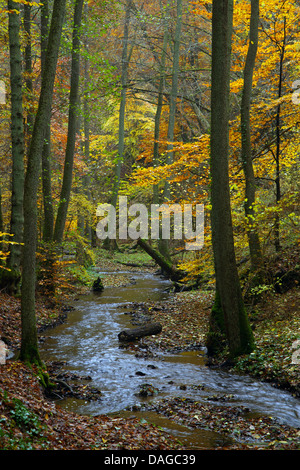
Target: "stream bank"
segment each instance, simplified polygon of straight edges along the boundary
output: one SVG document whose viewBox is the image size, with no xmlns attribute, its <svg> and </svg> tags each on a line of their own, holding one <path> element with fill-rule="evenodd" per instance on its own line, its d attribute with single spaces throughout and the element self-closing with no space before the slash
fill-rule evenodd
<svg viewBox="0 0 300 470">
<path fill-rule="evenodd" d="M 84 416 L 65 410 L 46 401 L 38 394 L 43 392 L 31 371 L 23 372 L 23 365 L 16 363 L 9 363 L 5 366 L 1 366 L 0 392 L 4 389 L 20 399 L 40 417 L 42 423 L 50 427 L 53 438 L 48 441 L 53 448 L 142 449 L 168 449 L 191 448 L 190 440 L 185 440 L 186 432 L 195 431 L 196 441 L 192 448 L 237 449 L 299 449 L 299 428 L 279 424 L 273 419 L 263 421 L 261 416 L 250 416 L 249 411 L 235 407 L 231 396 L 218 395 L 218 402 L 207 401 L 202 409 L 198 402 L 189 397 L 185 398 L 185 392 L 190 392 L 188 384 L 181 384 L 181 397 L 168 398 L 154 403 L 143 403 L 144 409 L 128 410 L 121 413 L 97 416 Z M 172 302 L 148 301 L 128 304 L 128 311 L 124 316 L 140 321 L 141 309 L 144 315 L 159 316 L 161 322 L 163 318 L 167 326 L 159 336 L 145 339 L 142 346 L 132 345 L 135 349 L 131 354 L 139 356 L 155 354 L 155 347 L 166 352 L 179 353 L 179 343 L 187 353 L 198 345 L 200 349 L 205 332 L 205 321 L 208 317 L 212 293 L 208 293 L 199 300 L 199 293 L 188 293 L 176 294 Z M 15 321 L 18 319 L 19 307 L 16 300 L 10 303 L 11 308 L 4 309 L 9 303 L 7 297 L 2 304 L 7 327 L 0 326 L 1 333 L 6 331 L 7 339 L 13 330 L 16 339 L 18 328 Z M 173 436 L 156 427 L 151 426 L 147 421 L 148 415 L 150 420 L 159 417 L 162 428 L 171 420 L 175 423 Z M 91 400 L 82 393 L 89 389 L 89 378 L 86 377 L 77 393 L 81 400 Z M 24 388 L 15 384 L 17 374 L 29 383 L 26 390 L 41 390 L 29 395 Z M 41 317 L 52 316 L 51 321 L 55 321 L 55 314 L 41 306 Z M 3 399 L 1 406 L 2 416 L 9 416 Z M 62 382 L 66 381 L 73 380 L 71 376 L 62 378 Z M 126 285 L 125 278 L 121 272 L 122 279 L 121 285 Z M 177 435 L 183 444 L 178 444 Z M 201 441 L 199 434 L 206 437 Z M 41 412 L 41 402 L 45 412 Z M 100 397 L 94 396 L 95 402 Z M 89 432 L 82 431 L 87 427 Z M 25 432 L 19 429 L 19 433 Z"/>
<path fill-rule="evenodd" d="M 149 420 L 158 426 L 163 419 L 166 432 L 183 438 L 185 434 L 185 445 L 193 449 L 205 444 L 209 448 L 254 448 L 270 445 L 292 448 L 299 446 L 300 404 L 297 399 L 270 386 L 236 373 L 209 367 L 204 352 L 205 337 L 211 304 L 213 300 L 213 292 L 186 293 L 181 300 L 176 296 L 167 293 L 168 281 L 152 274 L 139 272 L 130 274 L 130 283 L 126 286 L 105 289 L 101 295 L 87 295 L 78 299 L 75 313 L 71 312 L 67 325 L 63 325 L 53 335 L 51 331 L 44 349 L 47 360 L 65 358 L 67 364 L 64 368 L 79 375 L 89 373 L 94 386 L 102 391 L 102 396 L 91 401 L 79 400 L 75 397 L 63 399 L 60 403 L 66 410 L 84 415 L 98 416 L 103 414 L 114 417 L 140 417 L 144 422 Z M 118 334 L 122 329 L 142 324 L 150 319 L 161 322 L 164 328 L 160 334 L 127 344 L 118 342 Z M 177 427 L 186 427 L 185 433 Z M 186 301 L 187 295 L 195 300 Z"/>
</svg>

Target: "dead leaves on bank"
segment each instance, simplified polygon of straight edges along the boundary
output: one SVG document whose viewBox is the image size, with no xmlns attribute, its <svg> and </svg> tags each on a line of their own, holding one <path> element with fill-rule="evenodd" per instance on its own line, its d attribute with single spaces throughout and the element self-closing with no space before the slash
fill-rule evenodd
<svg viewBox="0 0 300 470">
<path fill-rule="evenodd" d="M 122 449 L 131 450 L 163 450 L 180 448 L 179 443 L 163 431 L 147 423 L 134 418 L 113 418 L 105 416 L 92 417 L 82 416 L 64 411 L 58 406 L 44 398 L 42 390 L 34 370 L 30 370 L 23 364 L 19 362 L 14 362 L 0 367 L 0 449 L 11 450 L 29 450 L 33 449 L 40 450 L 118 450 Z"/>
<path fill-rule="evenodd" d="M 147 406 L 147 410 L 154 411 L 160 413 L 179 424 L 187 426 L 191 428 L 198 428 L 215 432 L 232 439 L 230 449 L 280 449 L 299 450 L 300 430 L 295 428 L 279 424 L 274 418 L 266 416 L 251 416 L 250 411 L 246 406 L 218 406 L 214 404 L 204 404 L 188 398 L 173 398 L 171 399 L 163 399 L 153 405 Z"/>
</svg>

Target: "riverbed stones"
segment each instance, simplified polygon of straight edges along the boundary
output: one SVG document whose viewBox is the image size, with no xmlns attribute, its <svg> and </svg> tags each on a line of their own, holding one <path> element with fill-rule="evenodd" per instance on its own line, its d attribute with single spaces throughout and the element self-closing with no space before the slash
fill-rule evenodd
<svg viewBox="0 0 300 470">
<path fill-rule="evenodd" d="M 138 396 L 143 397 L 153 396 L 158 394 L 159 390 L 153 386 L 154 385 L 147 383 L 145 383 L 140 385 L 139 391 L 137 394 Z"/>
</svg>

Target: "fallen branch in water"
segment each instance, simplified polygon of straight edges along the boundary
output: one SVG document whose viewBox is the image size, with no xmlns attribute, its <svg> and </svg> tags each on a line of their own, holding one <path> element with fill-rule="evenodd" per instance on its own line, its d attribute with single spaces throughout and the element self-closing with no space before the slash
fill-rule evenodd
<svg viewBox="0 0 300 470">
<path fill-rule="evenodd" d="M 131 329 L 121 331 L 118 335 L 118 336 L 119 341 L 124 341 L 128 342 L 130 341 L 134 341 L 146 336 L 156 335 L 160 333 L 162 330 L 162 325 L 159 323 L 148 323 L 143 326 Z"/>
</svg>

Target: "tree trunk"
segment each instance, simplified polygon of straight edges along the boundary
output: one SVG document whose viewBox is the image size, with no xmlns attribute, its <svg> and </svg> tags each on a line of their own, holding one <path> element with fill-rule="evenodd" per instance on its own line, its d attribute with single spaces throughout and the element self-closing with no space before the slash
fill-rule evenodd
<svg viewBox="0 0 300 470">
<path fill-rule="evenodd" d="M 118 335 L 118 337 L 119 341 L 126 342 L 134 341 L 138 340 L 143 337 L 148 336 L 155 335 L 159 334 L 162 330 L 162 325 L 159 323 L 148 323 L 144 325 L 143 326 L 131 329 L 121 331 Z"/>
<path fill-rule="evenodd" d="M 78 97 L 80 70 L 80 54 L 81 22 L 84 0 L 76 0 L 75 4 L 74 13 L 73 39 L 72 48 L 71 86 L 70 91 L 69 109 L 68 132 L 65 159 L 63 179 L 58 210 L 54 232 L 54 242 L 62 243 L 70 196 L 72 183 L 73 165 L 75 149 L 76 137 L 78 126 Z"/>
<path fill-rule="evenodd" d="M 51 118 L 47 124 L 42 155 L 42 183 L 43 201 L 44 215 L 43 238 L 44 242 L 50 242 L 53 240 L 54 224 L 54 215 L 52 194 L 51 175 Z M 45 68 L 45 57 L 47 49 L 49 30 L 49 9 L 48 0 L 44 0 L 41 9 L 41 70 L 43 75 Z"/>
<path fill-rule="evenodd" d="M 277 108 L 276 121 L 276 176 L 275 180 L 276 190 L 276 204 L 277 206 L 281 199 L 280 165 L 281 139 L 281 104 L 279 104 Z M 282 95 L 283 73 L 283 63 L 285 54 L 286 42 L 286 18 L 284 18 L 284 34 L 283 43 L 280 49 L 280 65 L 279 72 L 278 95 L 279 100 Z M 275 214 L 275 249 L 277 253 L 281 250 L 280 235 L 280 217 L 277 211 Z"/>
<path fill-rule="evenodd" d="M 176 24 L 174 42 L 173 58 L 172 77 L 172 82 L 170 95 L 168 128 L 167 139 L 167 164 L 169 165 L 173 163 L 174 156 L 173 151 L 174 134 L 176 114 L 178 87 L 179 64 L 180 52 L 180 43 L 182 23 L 182 0 L 177 0 L 177 5 Z M 159 250 L 166 258 L 170 260 L 169 247 L 169 242 L 165 239 L 159 239 Z M 164 189 L 164 201 L 170 201 L 171 195 L 170 182 L 166 179 Z"/>
<path fill-rule="evenodd" d="M 251 0 L 251 14 L 249 40 L 249 44 L 244 71 L 244 83 L 241 108 L 241 125 L 242 147 L 242 162 L 245 179 L 245 201 L 244 205 L 248 228 L 248 233 L 247 231 L 252 271 L 258 271 L 261 266 L 262 260 L 262 255 L 259 238 L 257 230 L 254 226 L 255 211 L 254 210 L 256 185 L 252 159 L 250 120 L 250 113 L 251 97 L 253 78 L 253 74 L 258 44 L 259 8 L 259 0 Z"/>
<path fill-rule="evenodd" d="M 118 148 L 118 153 L 116 159 L 114 174 L 111 202 L 112 206 L 116 209 L 119 191 L 122 165 L 124 160 L 125 136 L 125 121 L 126 99 L 126 95 L 128 80 L 128 68 L 133 47 L 128 54 L 129 27 L 130 21 L 131 11 L 133 4 L 133 0 L 127 0 L 126 5 L 123 40 L 122 55 L 121 78 L 121 98 L 119 110 Z M 107 249 L 118 249 L 117 240 L 106 238 L 103 242 L 103 247 Z"/>
<path fill-rule="evenodd" d="M 84 67 L 84 82 L 83 105 L 83 110 L 84 146 L 84 156 L 87 166 L 89 162 L 90 152 L 90 122 L 89 93 L 90 80 L 89 65 L 89 45 L 87 32 L 84 36 L 83 41 L 85 50 Z M 85 222 L 85 229 L 84 234 L 89 241 L 92 242 L 92 231 L 91 224 L 92 226 L 91 216 L 89 216 Z M 89 201 L 93 200 L 92 199 L 90 188 L 90 175 L 85 175 L 83 181 L 84 187 L 84 191 Z M 88 23 L 88 4 L 86 3 L 84 7 L 85 22 Z"/>
<path fill-rule="evenodd" d="M 14 235 L 13 240 L 16 244 L 10 245 L 10 254 L 8 260 L 8 266 L 11 270 L 10 276 L 11 288 L 15 292 L 18 288 L 17 284 L 20 277 L 20 269 L 22 250 L 20 243 L 23 241 L 23 225 L 24 221 L 23 210 L 24 167 L 24 154 L 25 150 L 23 118 L 22 95 L 22 62 L 20 40 L 19 36 L 20 30 L 20 21 L 19 4 L 12 1 L 8 0 L 9 18 L 9 35 L 10 57 L 11 106 L 11 130 L 12 152 L 12 187 L 11 210 L 11 233 Z"/>
<path fill-rule="evenodd" d="M 45 62 L 45 68 L 47 71 L 42 78 L 41 91 L 29 150 L 24 192 L 24 247 L 22 271 L 21 312 L 21 318 L 22 330 L 20 359 L 31 363 L 35 362 L 40 363 L 38 347 L 35 308 L 36 260 L 37 234 L 37 196 L 41 164 L 41 156 L 47 124 L 50 120 L 52 100 L 55 76 L 62 29 L 65 12 L 66 0 L 54 0 L 53 11 L 49 36 L 49 40 Z"/>
<path fill-rule="evenodd" d="M 173 164 L 173 149 L 174 135 L 176 112 L 177 103 L 178 85 L 179 66 L 180 50 L 180 44 L 182 21 L 182 0 L 177 0 L 177 8 L 176 25 L 174 41 L 173 61 L 172 76 L 172 83 L 170 96 L 169 115 L 168 130 L 167 139 L 168 143 L 167 148 L 168 151 L 167 156 L 167 164 Z M 166 181 L 164 195 L 165 193 L 165 199 L 170 199 L 170 190 L 169 183 L 170 182 Z"/>
<path fill-rule="evenodd" d="M 168 26 L 166 18 L 168 14 L 168 8 L 165 12 L 164 23 L 164 33 L 163 40 L 161 57 L 160 62 L 160 76 L 158 88 L 158 97 L 155 118 L 154 136 L 153 157 L 153 166 L 156 167 L 161 163 L 159 157 L 159 147 L 160 125 L 161 115 L 162 111 L 163 101 L 165 82 L 165 76 L 166 72 L 165 68 L 167 48 L 168 38 Z M 154 184 L 153 187 L 153 201 L 155 204 L 159 204 L 159 198 L 158 185 Z"/>
<path fill-rule="evenodd" d="M 208 352 L 208 356 L 214 356 L 223 351 L 226 343 L 226 333 L 224 321 L 224 317 L 221 304 L 219 292 L 217 285 L 216 284 L 216 289 L 214 303 L 210 316 L 209 323 L 209 329 L 206 340 L 206 345 Z"/>
<path fill-rule="evenodd" d="M 178 281 L 183 278 L 187 274 L 173 266 L 172 262 L 165 258 L 160 252 L 156 250 L 148 243 L 142 239 L 138 239 L 137 244 L 143 248 L 155 261 L 162 269 L 163 272 L 173 281 Z"/>
<path fill-rule="evenodd" d="M 118 153 L 116 165 L 115 170 L 114 182 L 112 198 L 112 205 L 116 208 L 119 189 L 121 173 L 121 169 L 124 157 L 125 122 L 126 96 L 126 90 L 128 78 L 128 67 L 129 63 L 128 52 L 129 25 L 132 5 L 132 0 L 127 0 L 126 7 L 124 29 L 123 46 L 122 53 L 121 88 L 121 99 L 119 111 L 119 128 L 118 149 Z"/>
<path fill-rule="evenodd" d="M 24 56 L 25 68 L 25 79 L 28 108 L 26 119 L 26 126 L 25 130 L 26 138 L 26 145 L 28 149 L 29 147 L 30 139 L 33 127 L 34 114 L 33 111 L 33 105 L 32 101 L 33 97 L 32 69 L 32 56 L 31 45 L 32 41 L 31 34 L 31 8 L 32 8 L 30 4 L 24 4 L 24 18 L 23 22 L 26 35 L 25 44 Z"/>
<path fill-rule="evenodd" d="M 212 237 L 216 279 L 224 320 L 230 353 L 234 357 L 253 350 L 253 337 L 244 306 L 236 264 L 231 213 L 228 164 L 229 148 L 229 121 L 230 111 L 229 106 L 230 84 L 231 42 L 233 15 L 233 0 L 213 0 L 212 29 L 212 77 L 211 100 L 211 198 L 212 208 L 211 215 Z"/>
</svg>

